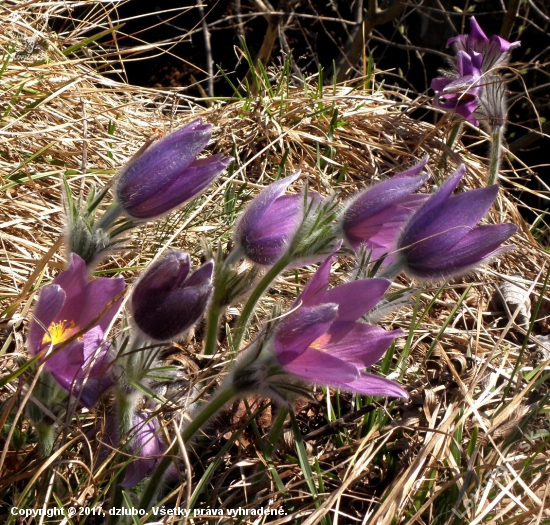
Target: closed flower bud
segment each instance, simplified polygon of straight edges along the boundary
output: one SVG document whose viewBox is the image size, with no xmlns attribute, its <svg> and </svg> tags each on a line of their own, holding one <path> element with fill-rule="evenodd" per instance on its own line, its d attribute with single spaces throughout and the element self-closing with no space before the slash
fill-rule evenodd
<svg viewBox="0 0 550 525">
<path fill-rule="evenodd" d="M 134 289 L 131 299 L 133 318 L 139 329 L 150 338 L 160 341 L 172 340 L 192 327 L 203 315 L 212 292 L 212 277 L 213 265 L 210 261 L 190 275 L 190 258 L 187 253 L 174 251 L 167 254 L 148 268 Z"/>
<path fill-rule="evenodd" d="M 363 244 L 371 254 L 373 261 L 394 250 L 397 239 L 403 226 L 413 212 L 426 200 L 428 196 L 412 193 L 428 180 L 429 175 L 420 175 L 428 160 L 426 156 L 422 161 L 411 168 L 387 180 L 374 185 L 362 191 L 351 200 L 344 210 L 341 225 L 344 237 L 357 253 Z"/>
<path fill-rule="evenodd" d="M 504 224 L 475 226 L 487 214 L 497 195 L 499 188 L 495 185 L 485 188 L 473 190 L 457 195 L 451 195 L 465 173 L 465 168 L 462 164 L 452 177 L 441 186 L 412 217 L 404 229 L 397 244 L 398 251 L 397 262 L 406 273 L 421 280 L 438 280 L 465 273 L 508 248 L 499 246 L 518 230 L 514 224 Z"/>
<path fill-rule="evenodd" d="M 116 199 L 127 215 L 136 219 L 146 220 L 160 216 L 179 206 L 195 197 L 215 181 L 219 174 L 227 167 L 232 159 L 218 154 L 207 158 L 195 159 L 207 145 L 211 137 L 211 125 L 202 124 L 201 119 L 197 119 L 186 126 L 168 135 L 151 146 L 142 154 L 124 168 L 117 182 L 116 191 Z"/>
<path fill-rule="evenodd" d="M 284 195 L 286 188 L 300 176 L 299 172 L 291 176 L 273 183 L 261 192 L 252 202 L 242 215 L 237 226 L 235 236 L 236 242 L 250 260 L 261 265 L 272 265 L 281 258 L 288 248 L 289 243 L 298 229 L 303 219 L 304 209 L 304 197 L 300 195 Z"/>
</svg>

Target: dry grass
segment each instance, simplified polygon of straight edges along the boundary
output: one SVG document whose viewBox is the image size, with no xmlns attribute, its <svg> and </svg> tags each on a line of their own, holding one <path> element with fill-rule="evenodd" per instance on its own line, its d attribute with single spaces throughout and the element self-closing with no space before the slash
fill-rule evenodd
<svg viewBox="0 0 550 525">
<path fill-rule="evenodd" d="M 176 213 L 159 224 L 145 224 L 136 232 L 127 251 L 108 260 L 98 271 L 118 271 L 131 281 L 136 269 L 164 250 L 177 247 L 199 255 L 201 236 L 228 241 L 234 216 L 247 197 L 274 179 L 280 167 L 286 175 L 300 168 L 312 188 L 325 194 L 337 191 L 345 196 L 430 154 L 430 167 L 436 176 L 447 174 L 461 161 L 468 165 L 467 188 L 484 186 L 487 162 L 457 145 L 452 152 L 445 144 L 451 124 L 432 125 L 409 118 L 409 114 L 429 101 L 412 101 L 397 92 L 339 86 L 318 91 L 312 78 L 307 92 L 288 83 L 277 92 L 217 103 L 207 109 L 175 90 L 150 90 L 107 79 L 95 70 L 108 68 L 107 50 L 93 44 L 67 56 L 62 52 L 82 38 L 78 30 L 61 42 L 45 30 L 46 14 L 62 13 L 63 4 L 34 2 L 1 6 L 0 125 L 0 199 L 2 256 L 0 282 L 4 342 L 0 351 L 0 370 L 3 376 L 27 359 L 24 346 L 25 330 L 38 290 L 64 268 L 62 177 L 66 176 L 75 195 L 85 194 L 91 185 L 109 185 L 117 171 L 154 132 L 164 133 L 198 116 L 217 126 L 211 150 L 235 155 L 235 171 L 192 207 Z M 273 523 L 318 523 L 327 514 L 334 523 L 550 523 L 548 499 L 548 399 L 546 385 L 550 355 L 533 336 L 550 333 L 548 293 L 544 283 L 549 271 L 549 254 L 536 243 L 509 193 L 502 191 L 489 220 L 496 223 L 512 221 L 522 228 L 512 241 L 517 249 L 485 269 L 445 287 L 423 287 L 415 304 L 392 315 L 383 325 L 403 328 L 410 336 L 399 347 L 390 376 L 408 386 L 411 402 L 370 404 L 372 410 L 363 413 L 352 396 L 318 396 L 321 405 L 300 402 L 295 409 L 313 462 L 315 497 L 295 456 L 296 435 L 272 461 L 287 493 L 278 492 L 272 473 L 250 506 L 295 509 Z M 75 423 L 68 430 L 66 445 L 45 465 L 33 453 L 33 443 L 16 443 L 16 431 L 31 436 L 19 406 L 29 393 L 24 381 L 15 380 L 2 387 L 1 439 L 2 504 L 13 505 L 24 490 L 36 491 L 36 509 L 46 504 L 36 479 L 51 466 L 74 489 L 63 498 L 65 504 L 93 505 L 109 475 L 108 463 L 98 470 L 91 460 L 97 449 L 89 431 L 102 415 L 81 413 L 84 434 Z M 220 419 L 210 460 L 229 439 L 235 427 L 242 431 L 227 451 L 210 488 L 198 501 L 213 508 L 228 502 L 245 507 L 250 496 L 245 486 L 252 466 L 264 462 L 254 431 L 242 429 L 248 411 L 236 405 Z M 490 304 L 496 286 L 507 276 L 525 285 L 538 315 L 525 346 L 526 330 Z M 297 286 L 294 273 L 282 276 L 261 304 L 265 315 Z M 87 37 L 109 27 L 108 7 L 89 0 L 90 14 L 80 27 L 91 27 Z M 179 358 L 198 369 L 192 350 L 200 345 L 199 337 L 182 345 Z M 325 427 L 325 406 L 346 420 L 308 438 L 307 434 Z M 30 38 L 44 39 L 42 56 L 24 53 Z M 228 188 L 238 189 L 246 189 L 225 213 L 220 212 L 227 200 Z M 342 260 L 335 274 L 344 280 L 351 270 L 350 260 Z M 196 381 L 221 369 L 222 357 L 204 372 L 195 374 Z M 509 164 L 504 176 L 520 185 L 521 175 Z M 255 425 L 260 434 L 269 430 L 269 411 Z M 443 152 L 449 156 L 444 171 L 437 170 Z M 304 283 L 312 268 L 298 273 L 298 283 Z M 175 490 L 185 502 L 189 487 Z M 399 280 L 395 288 L 410 287 L 414 283 Z M 192 523 L 212 522 L 205 517 L 196 517 Z M 67 458 L 77 462 L 67 468 Z"/>
</svg>

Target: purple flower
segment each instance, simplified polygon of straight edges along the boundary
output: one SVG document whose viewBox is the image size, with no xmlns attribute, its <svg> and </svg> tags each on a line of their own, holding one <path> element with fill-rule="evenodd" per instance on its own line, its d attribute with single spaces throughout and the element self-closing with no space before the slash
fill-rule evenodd
<svg viewBox="0 0 550 525">
<path fill-rule="evenodd" d="M 128 215 L 136 219 L 150 219 L 164 214 L 193 198 L 214 182 L 220 173 L 225 169 L 232 159 L 219 154 L 210 157 L 196 160 L 197 156 L 207 145 L 211 137 L 211 125 L 203 125 L 201 119 L 197 119 L 184 127 L 168 135 L 151 146 L 142 154 L 123 168 L 116 187 L 117 200 Z"/>
<path fill-rule="evenodd" d="M 91 408 L 103 392 L 113 384 L 108 370 L 110 360 L 109 345 L 103 341 L 105 331 L 120 308 L 122 298 L 115 300 L 124 290 L 124 280 L 120 278 L 99 278 L 89 282 L 85 263 L 78 255 L 72 254 L 69 268 L 57 276 L 52 284 L 43 288 L 34 312 L 34 318 L 30 325 L 28 345 L 30 353 L 35 356 L 53 346 L 53 355 L 46 360 L 46 368 L 62 387 L 80 398 L 83 404 Z M 69 343 L 65 342 L 83 330 L 87 331 Z M 63 343 L 67 344 L 56 353 L 56 348 Z"/>
<path fill-rule="evenodd" d="M 434 105 L 442 109 L 455 112 L 474 125 L 478 125 L 478 121 L 474 114 L 480 104 L 479 99 L 482 92 L 481 79 L 482 74 L 480 69 L 482 56 L 478 53 L 473 52 L 473 57 L 461 50 L 457 54 L 457 70 L 452 78 L 443 78 L 439 77 L 432 80 L 431 87 L 435 92 Z"/>
<path fill-rule="evenodd" d="M 434 105 L 442 109 L 456 112 L 474 125 L 478 125 L 478 117 L 482 117 L 493 123 L 502 125 L 506 117 L 505 102 L 505 91 L 503 87 L 503 79 L 495 73 L 496 69 L 507 64 L 511 51 L 521 43 L 519 42 L 510 43 L 496 35 L 489 39 L 481 29 L 473 16 L 470 21 L 470 34 L 457 36 L 448 40 L 447 46 L 452 46 L 456 52 L 456 67 L 449 73 L 447 78 L 436 78 L 431 82 L 431 87 L 435 92 Z"/>
<path fill-rule="evenodd" d="M 304 195 L 284 195 L 285 191 L 290 184 L 299 178 L 300 171 L 293 175 L 271 184 L 255 197 L 238 222 L 235 234 L 235 241 L 249 259 L 260 265 L 272 265 L 282 257 L 302 222 L 304 213 Z"/>
<path fill-rule="evenodd" d="M 136 456 L 127 467 L 124 481 L 120 484 L 124 488 L 132 488 L 145 478 L 148 474 L 160 461 L 164 455 L 167 449 L 165 442 L 160 438 L 158 424 L 156 419 L 151 417 L 141 412 L 134 415 L 134 435 L 128 447 L 129 453 Z"/>
<path fill-rule="evenodd" d="M 131 297 L 132 312 L 134 320 L 139 329 L 152 339 L 162 341 L 170 340 L 192 327 L 203 315 L 212 292 L 212 280 L 213 262 L 207 263 L 190 275 L 190 258 L 187 253 L 175 251 L 165 255 L 158 261 L 149 267 L 135 287 Z"/>
<path fill-rule="evenodd" d="M 489 210 L 498 193 L 498 186 L 494 185 L 452 196 L 453 191 L 459 183 L 465 172 L 465 166 L 461 165 L 455 173 L 412 217 L 399 238 L 397 247 L 399 251 L 398 260 L 407 274 L 422 280 L 441 279 L 461 274 L 470 270 L 506 249 L 507 247 L 498 248 L 501 244 L 516 232 L 518 228 L 512 224 L 475 226 Z"/>
<path fill-rule="evenodd" d="M 408 397 L 407 392 L 394 382 L 362 371 L 379 360 L 397 336 L 403 335 L 401 329 L 389 332 L 377 327 L 356 321 L 374 307 L 382 297 L 391 283 L 385 279 L 368 279 L 351 282 L 329 289 L 330 268 L 333 258 L 329 257 L 320 267 L 297 301 L 297 309 L 284 318 L 275 331 L 272 342 L 277 361 L 285 370 L 309 382 L 321 384 L 367 395 L 401 397 Z"/>
<path fill-rule="evenodd" d="M 342 228 L 345 238 L 357 253 L 362 245 L 372 252 L 372 260 L 378 259 L 383 255 L 393 250 L 398 236 L 404 224 L 412 213 L 428 198 L 424 195 L 416 195 L 412 193 L 428 180 L 429 175 L 419 176 L 428 161 L 426 156 L 422 161 L 408 170 L 397 175 L 386 181 L 381 182 L 365 189 L 352 199 L 343 213 Z"/>
<path fill-rule="evenodd" d="M 496 35 L 489 38 L 487 37 L 477 22 L 474 16 L 470 18 L 470 35 L 461 35 L 451 38 L 447 41 L 447 46 L 452 46 L 458 52 L 464 52 L 472 57 L 480 55 L 479 68 L 484 74 L 494 68 L 501 67 L 507 64 L 511 51 L 520 45 L 519 41 L 511 43 Z"/>
</svg>

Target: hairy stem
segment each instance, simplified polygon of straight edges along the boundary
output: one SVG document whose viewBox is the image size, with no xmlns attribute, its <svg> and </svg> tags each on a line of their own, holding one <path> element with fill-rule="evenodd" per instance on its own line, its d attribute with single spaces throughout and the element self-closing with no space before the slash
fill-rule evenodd
<svg viewBox="0 0 550 525">
<path fill-rule="evenodd" d="M 244 306 L 234 332 L 233 346 L 237 351 L 240 347 L 245 333 L 245 329 L 249 321 L 255 307 L 260 298 L 270 285 L 275 278 L 283 271 L 290 262 L 291 258 L 287 253 L 278 261 L 272 267 L 259 282 Z"/>
<path fill-rule="evenodd" d="M 124 438 L 128 438 L 133 426 L 136 397 L 134 393 L 129 393 L 119 388 L 116 394 L 118 424 L 119 440 L 119 444 Z M 114 493 L 112 503 L 112 508 L 121 508 L 124 504 L 123 489 L 119 482 L 124 478 L 126 471 L 126 466 L 114 477 L 113 486 Z M 114 520 L 114 516 L 110 516 L 108 523 L 114 525 L 118 523 L 118 518 Z M 120 450 L 123 451 L 128 447 L 126 442 L 123 447 L 119 445 Z M 122 460 L 126 459 L 123 455 Z"/>
<path fill-rule="evenodd" d="M 109 229 L 121 215 L 123 210 L 122 206 L 118 203 L 115 203 L 112 207 L 107 210 L 101 218 L 95 225 L 95 229 L 102 229 L 105 231 Z"/>
<path fill-rule="evenodd" d="M 50 423 L 43 419 L 36 427 L 38 435 L 39 446 L 40 452 L 43 458 L 47 458 L 50 456 L 53 449 L 53 445 L 55 440 L 55 423 Z"/>
<path fill-rule="evenodd" d="M 491 157 L 489 169 L 489 173 L 488 186 L 490 186 L 497 183 L 498 181 L 500 165 L 502 153 L 502 145 L 503 127 L 499 125 L 494 127 L 492 131 L 491 150 Z"/>
<path fill-rule="evenodd" d="M 222 309 L 215 297 L 214 297 L 210 306 L 207 317 L 206 334 L 205 346 L 204 351 L 204 355 L 210 356 L 214 354 L 216 349 L 218 329 L 220 315 Z"/>
</svg>

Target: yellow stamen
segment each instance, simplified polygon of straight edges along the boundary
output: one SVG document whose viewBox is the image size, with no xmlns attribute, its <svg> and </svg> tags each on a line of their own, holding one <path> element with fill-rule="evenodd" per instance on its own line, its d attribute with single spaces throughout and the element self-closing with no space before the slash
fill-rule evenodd
<svg viewBox="0 0 550 525">
<path fill-rule="evenodd" d="M 311 348 L 325 352 L 327 352 L 327 348 L 324 348 L 326 345 L 330 340 L 330 336 L 327 332 L 314 341 L 315 342 L 311 343 L 310 348 Z"/>
<path fill-rule="evenodd" d="M 67 340 L 76 333 L 80 330 L 80 327 L 75 325 L 74 321 L 62 320 L 64 321 L 54 322 L 49 326 L 48 331 L 44 336 L 42 340 L 42 344 L 49 344 L 56 345 L 61 343 Z"/>
</svg>

